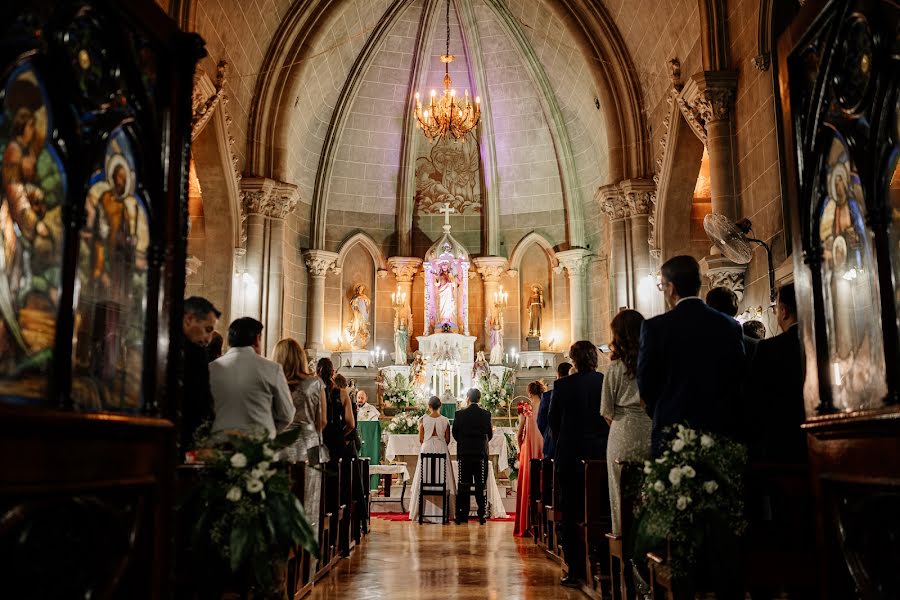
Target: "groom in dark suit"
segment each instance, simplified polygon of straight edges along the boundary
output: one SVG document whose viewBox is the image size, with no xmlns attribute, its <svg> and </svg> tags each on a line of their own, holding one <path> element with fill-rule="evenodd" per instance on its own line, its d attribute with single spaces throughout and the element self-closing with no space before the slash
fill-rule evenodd
<svg viewBox="0 0 900 600">
<path fill-rule="evenodd" d="M 461 524 L 467 521 L 470 502 L 469 486 L 475 484 L 479 520 L 481 524 L 485 524 L 485 492 L 486 465 L 489 455 L 488 444 L 493 435 L 490 412 L 479 407 L 481 392 L 473 388 L 467 392 L 468 407 L 456 413 L 452 428 L 452 435 L 457 444 L 459 483 L 456 504 L 456 523 Z"/>
<path fill-rule="evenodd" d="M 738 433 L 740 388 L 745 364 L 742 330 L 737 321 L 707 306 L 698 296 L 701 285 L 699 265 L 691 256 L 676 256 L 661 266 L 661 287 L 669 312 L 645 321 L 641 333 L 637 372 L 638 387 L 648 415 L 653 419 L 652 438 L 652 456 L 660 457 L 668 440 L 666 429 L 683 422 L 696 429 L 733 437 Z"/>
</svg>

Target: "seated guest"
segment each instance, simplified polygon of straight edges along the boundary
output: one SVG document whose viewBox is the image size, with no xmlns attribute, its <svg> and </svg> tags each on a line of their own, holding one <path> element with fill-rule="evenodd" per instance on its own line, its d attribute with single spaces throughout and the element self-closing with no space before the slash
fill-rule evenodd
<svg viewBox="0 0 900 600">
<path fill-rule="evenodd" d="M 250 317 L 243 317 L 231 322 L 228 333 L 229 349 L 227 353 L 209 365 L 211 390 L 215 403 L 215 420 L 212 428 L 213 432 L 234 430 L 249 433 L 262 429 L 272 438 L 291 423 L 295 414 L 295 409 L 282 366 L 260 356 L 262 323 Z"/>
<path fill-rule="evenodd" d="M 211 396 L 207 352 L 207 347 L 214 333 L 214 329 L 221 314 L 210 301 L 201 297 L 193 296 L 184 300 L 183 334 L 183 396 L 181 410 L 181 421 L 180 441 L 182 453 L 194 446 L 194 434 L 202 424 L 213 420 L 213 401 Z"/>
<path fill-rule="evenodd" d="M 598 364 L 598 350 L 590 341 L 578 341 L 570 347 L 569 354 L 578 372 L 556 381 L 549 410 L 549 421 L 556 447 L 555 466 L 561 491 L 560 498 L 562 513 L 561 540 L 569 573 L 560 581 L 563 586 L 578 587 L 586 577 L 584 558 L 584 542 L 578 530 L 577 524 L 584 513 L 585 488 L 581 460 L 605 458 L 609 427 L 600 414 L 600 403 L 604 379 L 602 374 L 596 371 Z"/>
<path fill-rule="evenodd" d="M 381 417 L 377 407 L 367 403 L 367 395 L 365 391 L 361 390 L 357 392 L 356 400 L 357 408 L 357 421 L 376 421 Z"/>
<path fill-rule="evenodd" d="M 622 467 L 616 461 L 631 461 L 642 462 L 650 457 L 650 441 L 652 422 L 640 405 L 640 398 L 635 378 L 641 329 L 644 319 L 639 312 L 632 310 L 623 310 L 616 315 L 611 324 L 613 340 L 610 344 L 612 361 L 604 379 L 601 401 L 601 414 L 610 425 L 610 430 L 606 453 L 612 523 L 612 533 L 620 535 L 620 484 Z"/>
<path fill-rule="evenodd" d="M 745 339 L 750 338 L 758 341 L 766 338 L 766 329 L 764 324 L 758 320 L 749 320 L 742 323 L 742 328 Z"/>
<path fill-rule="evenodd" d="M 740 325 L 732 318 L 707 306 L 698 296 L 701 285 L 699 265 L 691 256 L 676 256 L 662 265 L 660 288 L 663 292 L 668 312 L 645 321 L 642 327 L 637 368 L 637 383 L 646 411 L 653 420 L 652 441 L 653 455 L 657 457 L 662 454 L 670 429 L 679 423 L 685 423 L 696 429 L 733 437 L 737 432 L 739 417 L 739 385 L 744 375 L 745 358 Z"/>
<path fill-rule="evenodd" d="M 208 361 L 211 362 L 219 358 L 223 354 L 224 338 L 217 332 L 213 330 L 210 341 L 206 348 L 207 351 Z"/>
<path fill-rule="evenodd" d="M 540 404 L 537 413 L 537 426 L 541 433 L 543 438 L 542 454 L 544 459 L 551 459 L 555 457 L 555 447 L 549 422 L 549 410 L 552 394 L 552 389 L 546 391 L 542 394 Z M 557 380 L 561 379 L 569 375 L 572 365 L 567 362 L 561 362 L 557 367 Z"/>
<path fill-rule="evenodd" d="M 751 367 L 748 388 L 748 403 L 752 403 L 757 418 L 752 421 L 756 425 L 751 432 L 750 443 L 751 457 L 774 462 L 804 462 L 806 458 L 806 438 L 800 426 L 805 419 L 805 410 L 803 392 L 805 372 L 797 318 L 796 298 L 793 284 L 787 284 L 779 288 L 776 305 L 776 315 L 781 334 L 772 338 L 761 340 Z"/>
<path fill-rule="evenodd" d="M 492 438 L 493 432 L 490 412 L 479 407 L 481 392 L 473 387 L 467 393 L 467 407 L 457 412 L 451 429 L 453 439 L 457 441 L 458 473 L 459 481 L 457 486 L 456 523 L 460 525 L 468 521 L 468 513 L 470 505 L 470 486 L 474 485 L 479 521 L 483 526 L 486 518 L 486 497 L 485 493 L 486 477 L 485 467 L 489 456 L 489 442 Z"/>
</svg>

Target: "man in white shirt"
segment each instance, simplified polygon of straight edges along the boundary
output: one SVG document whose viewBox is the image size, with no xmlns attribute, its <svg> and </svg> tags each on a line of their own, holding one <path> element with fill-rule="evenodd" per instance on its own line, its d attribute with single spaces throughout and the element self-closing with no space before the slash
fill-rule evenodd
<svg viewBox="0 0 900 600">
<path fill-rule="evenodd" d="M 209 365 L 210 386 L 215 406 L 215 418 L 211 432 L 236 430 L 247 433 L 263 429 L 268 432 L 269 437 L 273 437 L 292 422 L 295 411 L 282 366 L 260 356 L 262 323 L 249 317 L 243 317 L 232 322 L 228 331 L 229 351 Z"/>
<path fill-rule="evenodd" d="M 357 416 L 357 421 L 374 421 L 379 419 L 380 413 L 376 407 L 367 403 L 367 395 L 365 391 L 359 390 L 356 397 L 358 411 Z"/>
</svg>

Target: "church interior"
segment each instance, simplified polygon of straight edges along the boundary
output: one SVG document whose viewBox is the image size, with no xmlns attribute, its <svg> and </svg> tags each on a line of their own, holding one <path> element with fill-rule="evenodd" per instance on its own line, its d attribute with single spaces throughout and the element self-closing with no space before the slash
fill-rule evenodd
<svg viewBox="0 0 900 600">
<path fill-rule="evenodd" d="M 900 598 L 900 136 L 900 4 L 885 0 L 13 0 L 0 7 L 0 151 L 3 157 L 0 224 L 0 547 L 9 598 L 695 598 Z M 624 353 L 613 320 L 631 310 L 648 321 L 674 311 L 665 264 L 685 256 L 700 269 L 700 298 L 717 289 L 733 298 L 736 323 L 756 325 L 761 343 L 789 335 L 800 341 L 795 360 L 732 379 L 720 395 L 760 429 L 783 413 L 770 398 L 795 402 L 802 457 L 745 457 L 735 490 L 744 509 L 714 562 L 708 546 L 690 553 L 674 534 L 640 556 L 633 547 L 652 495 L 651 463 L 582 458 L 577 525 L 583 556 L 564 548 L 565 488 L 548 454 L 525 453 L 524 431 L 546 391 L 587 340 L 606 380 Z M 283 340 L 296 340 L 302 379 L 329 364 L 352 408 L 353 459 L 286 460 L 284 433 L 211 450 L 184 432 L 198 397 L 190 350 L 218 336 L 220 362 L 239 347 L 233 324 L 245 318 L 259 325 L 256 354 L 279 364 Z M 482 485 L 488 504 L 487 524 L 425 526 L 405 516 L 426 486 L 422 422 L 466 412 L 473 389 L 492 418 Z M 723 349 L 712 346 L 690 358 L 693 380 L 712 379 Z M 247 464 L 271 496 L 223 484 Z M 201 344 L 189 330 L 190 316 L 215 314 Z M 740 583 L 738 593 L 708 574 L 721 561 Z M 457 468 L 453 441 L 443 463 L 443 495 Z M 212 354 L 203 392 L 219 411 Z M 698 529 L 705 514 L 681 501 L 671 523 L 694 511 Z M 781 315 L 786 288 L 793 300 L 790 331 Z M 676 339 L 669 353 L 695 346 Z M 286 366 L 277 376 L 295 389 Z"/>
</svg>

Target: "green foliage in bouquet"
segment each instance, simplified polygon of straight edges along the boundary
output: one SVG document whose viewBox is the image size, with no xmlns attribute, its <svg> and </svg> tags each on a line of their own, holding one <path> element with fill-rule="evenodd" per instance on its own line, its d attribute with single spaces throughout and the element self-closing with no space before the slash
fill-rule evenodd
<svg viewBox="0 0 900 600">
<path fill-rule="evenodd" d="M 419 419 L 425 414 L 424 408 L 417 408 L 402 412 L 393 417 L 385 429 L 385 435 L 396 434 L 418 434 Z"/>
<path fill-rule="evenodd" d="M 417 395 L 414 387 L 408 376 L 402 373 L 396 373 L 394 377 L 385 376 L 383 387 L 383 400 L 386 405 L 395 407 L 401 409 L 416 405 L 417 401 Z"/>
<path fill-rule="evenodd" d="M 514 396 L 513 377 L 513 369 L 505 369 L 502 378 L 488 372 L 483 372 L 476 383 L 476 387 L 481 391 L 481 398 L 480 403 L 481 407 L 495 415 L 504 415 L 508 413 Z"/>
<path fill-rule="evenodd" d="M 507 447 L 508 459 L 510 465 L 509 470 L 508 477 L 510 481 L 515 481 L 518 476 L 520 466 L 519 459 L 519 449 L 515 434 L 506 432 L 504 434 Z"/>
<path fill-rule="evenodd" d="M 291 549 L 299 545 L 318 557 L 316 535 L 310 526 L 300 502 L 291 490 L 291 483 L 286 464 L 277 462 L 279 450 L 291 445 L 297 440 L 301 430 L 294 429 L 271 439 L 264 433 L 252 435 L 217 434 L 206 441 L 196 455 L 203 463 L 197 484 L 179 508 L 194 521 L 192 545 L 196 551 L 206 556 L 217 556 L 232 572 L 251 579 L 253 584 L 262 590 L 269 591 L 279 583 L 275 581 L 273 562 L 286 560 Z"/>
<path fill-rule="evenodd" d="M 690 577 L 702 546 L 709 552 L 716 541 L 743 535 L 746 525 L 743 514 L 742 476 L 747 462 L 746 447 L 727 439 L 696 431 L 678 424 L 676 435 L 660 458 L 645 462 L 640 503 L 637 508 L 637 548 L 662 548 L 669 542 L 674 550 L 670 566 L 673 578 L 683 580 Z"/>
</svg>

